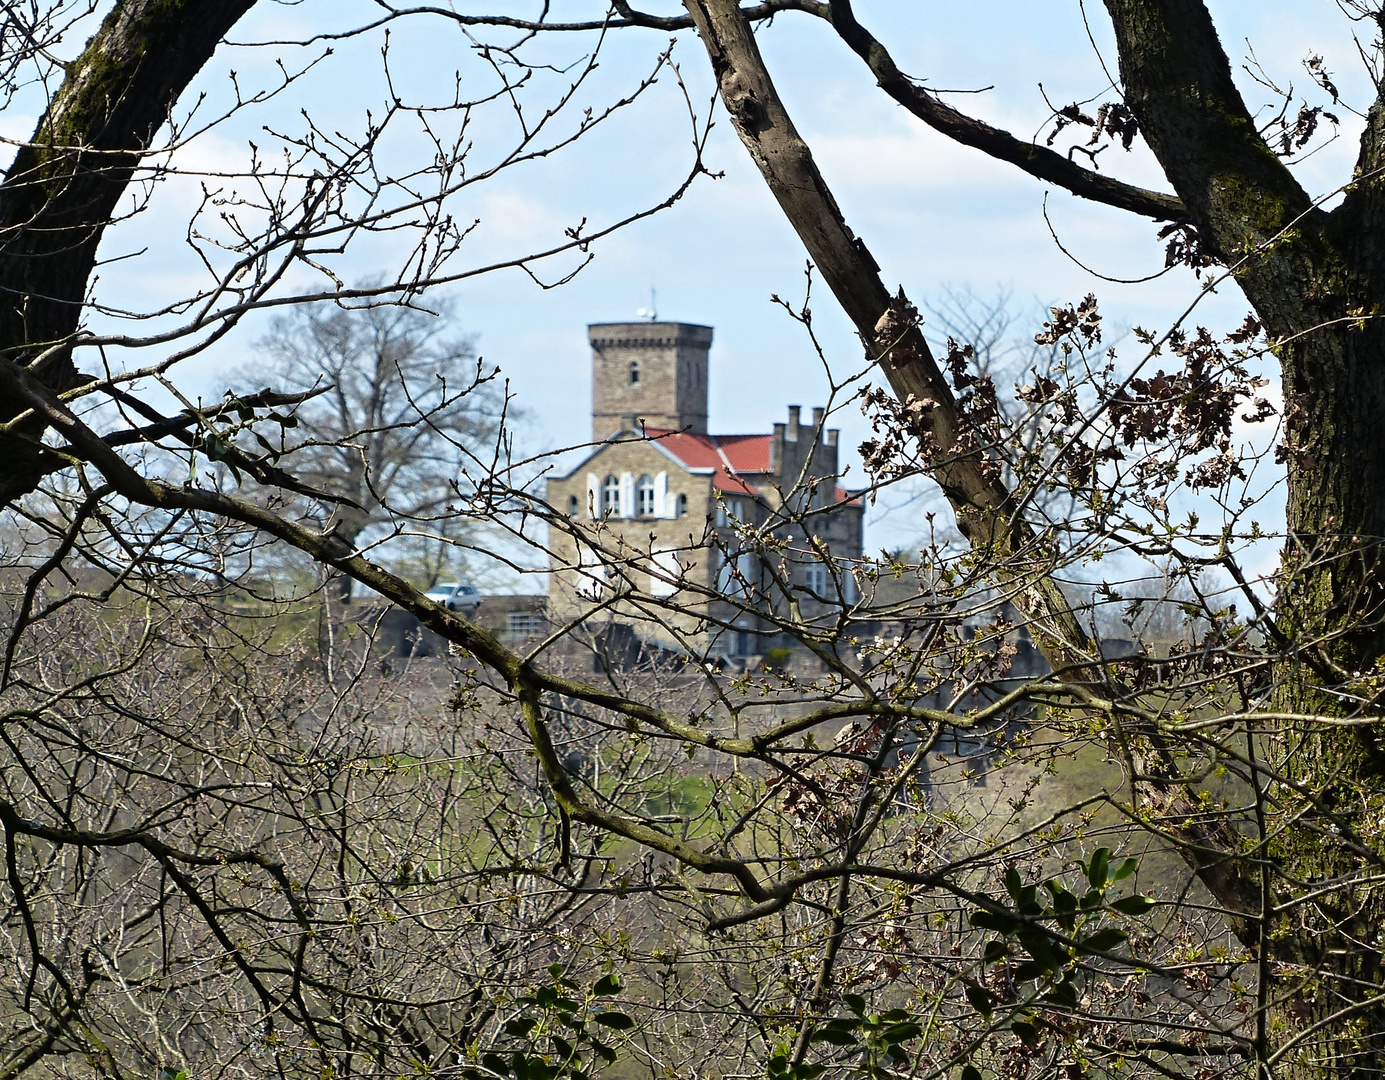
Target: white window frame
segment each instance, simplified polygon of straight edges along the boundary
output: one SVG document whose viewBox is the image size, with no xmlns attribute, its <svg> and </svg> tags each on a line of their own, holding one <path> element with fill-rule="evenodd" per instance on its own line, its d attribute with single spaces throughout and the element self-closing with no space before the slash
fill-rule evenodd
<svg viewBox="0 0 1385 1080">
<path fill-rule="evenodd" d="M 610 473 L 601 483 L 600 517 L 615 516 L 621 516 L 623 486 L 620 478 Z"/>
<path fill-rule="evenodd" d="M 598 601 L 604 598 L 609 584 L 609 574 L 608 569 L 594 549 L 579 541 L 576 547 L 577 557 L 575 571 L 575 592 L 580 599 Z"/>
<path fill-rule="evenodd" d="M 601 479 L 599 475 L 590 472 L 587 476 L 587 516 L 594 521 L 601 518 Z"/>
<path fill-rule="evenodd" d="M 804 567 L 804 584 L 806 589 L 816 597 L 825 600 L 834 599 L 835 585 L 828 568 L 824 562 L 815 560 L 807 563 Z"/>
<path fill-rule="evenodd" d="M 636 517 L 651 517 L 656 516 L 657 504 L 657 488 L 654 478 L 648 474 L 642 474 L 636 483 L 635 497 Z"/>
<path fill-rule="evenodd" d="M 512 611 L 507 613 L 506 627 L 507 633 L 518 636 L 531 637 L 536 636 L 543 631 L 543 617 L 540 613 L 532 611 Z"/>
<path fill-rule="evenodd" d="M 650 576 L 649 593 L 652 597 L 663 598 L 672 596 L 680 590 L 683 573 L 683 568 L 678 560 L 676 549 L 663 549 L 655 552 L 650 559 L 652 570 Z"/>
</svg>

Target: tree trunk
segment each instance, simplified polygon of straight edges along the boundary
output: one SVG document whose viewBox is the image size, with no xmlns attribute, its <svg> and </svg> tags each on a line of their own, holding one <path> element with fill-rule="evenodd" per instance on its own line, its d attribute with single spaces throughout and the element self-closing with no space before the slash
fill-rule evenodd
<svg viewBox="0 0 1385 1080">
<path fill-rule="evenodd" d="M 99 243 L 135 171 L 169 116 L 176 100 L 234 23 L 253 6 L 254 0 L 128 0 L 116 5 L 69 71 L 28 143 L 20 147 L 0 190 L 0 355 L 26 366 L 51 389 L 68 390 L 81 380 L 71 358 L 71 336 L 78 330 Z M 0 439 L 0 450 L 8 466 L 0 480 L 0 503 L 30 492 L 60 461 L 38 445 L 44 426 L 37 419 Z M 0 393 L 0 422 L 8 422 L 24 410 L 20 403 Z"/>
<path fill-rule="evenodd" d="M 1282 782 L 1269 789 L 1277 805 L 1269 851 L 1275 870 L 1261 930 L 1272 1005 L 1262 1056 L 1280 1047 L 1275 1076 L 1377 1076 L 1385 1071 L 1385 1009 L 1374 1001 L 1381 992 L 1380 928 L 1385 917 L 1385 888 L 1366 879 L 1382 865 L 1378 842 L 1385 799 L 1385 758 L 1377 744 L 1379 677 L 1385 655 L 1381 546 L 1385 523 L 1385 325 L 1378 319 L 1385 282 L 1379 246 L 1379 103 L 1363 142 L 1362 181 L 1339 209 L 1328 215 L 1314 204 L 1256 132 L 1205 7 L 1197 0 L 1106 0 L 1117 34 L 1126 100 L 1210 251 L 1231 268 L 1262 321 L 1281 366 L 1285 399 L 1288 535 L 1274 613 L 1281 651 L 1265 703 L 1274 713 L 1325 718 L 1279 723 L 1266 740 Z"/>
<path fill-rule="evenodd" d="M 1379 427 L 1385 412 L 1385 336 L 1380 323 L 1338 325 L 1309 334 L 1281 350 L 1289 431 L 1288 537 L 1276 618 L 1285 646 L 1270 699 L 1277 712 L 1355 720 L 1354 727 L 1308 721 L 1284 725 L 1276 742 L 1277 764 L 1288 782 L 1278 792 L 1292 818 L 1270 851 L 1288 884 L 1275 899 L 1282 904 L 1296 894 L 1317 894 L 1272 927 L 1273 958 L 1281 965 L 1280 994 L 1301 978 L 1306 984 L 1276 1015 L 1288 1029 L 1305 1033 L 1303 1045 L 1288 1058 L 1290 1076 L 1377 1076 L 1385 1071 L 1385 1007 L 1371 1000 L 1382 993 L 1381 927 L 1385 924 L 1385 887 L 1364 883 L 1380 870 L 1379 835 L 1385 804 L 1385 755 L 1380 748 L 1376 719 L 1385 642 L 1382 626 L 1381 542 L 1385 534 L 1385 442 Z M 1332 295 L 1342 278 L 1324 273 L 1320 295 L 1346 310 L 1354 297 Z M 1345 1008 L 1355 1012 L 1328 1023 Z"/>
</svg>

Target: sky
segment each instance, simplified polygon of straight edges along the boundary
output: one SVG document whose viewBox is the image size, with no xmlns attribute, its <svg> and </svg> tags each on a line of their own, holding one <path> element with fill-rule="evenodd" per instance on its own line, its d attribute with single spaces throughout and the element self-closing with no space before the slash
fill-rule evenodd
<svg viewBox="0 0 1385 1080">
<path fill-rule="evenodd" d="M 718 178 L 700 176 L 677 204 L 592 246 L 592 258 L 568 284 L 545 289 L 517 268 L 472 277 L 442 290 L 487 360 L 500 367 L 523 414 L 519 445 L 533 453 L 581 442 L 589 429 L 590 369 L 586 324 L 635 319 L 656 295 L 658 318 L 714 326 L 710 381 L 711 428 L 721 432 L 768 431 L 792 403 L 812 408 L 827 398 L 827 376 L 803 330 L 770 297 L 803 302 L 805 255 L 712 97 L 713 83 L 699 42 L 684 32 L 655 85 L 566 149 L 466 188 L 450 206 L 458 222 L 476 222 L 448 268 L 460 272 L 550 246 L 583 220 L 593 229 L 665 198 L 685 178 L 695 131 L 711 117 L 703 162 Z M 1102 280 L 1144 278 L 1164 267 L 1156 224 L 1080 201 L 930 131 L 879 92 L 863 65 L 817 20 L 787 12 L 758 33 L 771 72 L 851 226 L 877 257 L 885 281 L 925 307 L 953 290 L 1009 299 L 1018 336 L 1034 333 L 1046 305 L 1098 294 L 1109 327 L 1165 328 L 1201 295 L 1200 283 L 1185 269 L 1136 285 Z M 207 273 L 188 243 L 188 220 L 207 192 L 247 194 L 231 174 L 244 169 L 252 142 L 268 162 L 313 122 L 325 139 L 349 138 L 392 99 L 437 102 L 494 88 L 494 74 L 461 31 L 430 17 L 397 22 L 388 31 L 388 81 L 381 62 L 384 30 L 343 42 L 275 45 L 363 21 L 379 9 L 364 0 L 302 0 L 257 5 L 197 81 L 182 107 L 205 95 L 195 119 L 210 118 L 231 99 L 232 75 L 244 95 L 274 87 L 282 72 L 316 65 L 272 99 L 188 141 L 171 160 L 189 174 L 154 185 L 147 210 L 107 232 L 96 296 L 112 306 L 152 312 Z M 1051 103 L 1111 100 L 1115 55 L 1102 5 L 1069 0 L 856 0 L 857 16 L 886 44 L 903 70 L 935 87 L 961 91 L 948 101 L 1023 138 L 1043 137 Z M 1347 102 L 1365 110 L 1371 93 L 1345 18 L 1333 0 L 1217 0 L 1209 5 L 1235 64 L 1254 56 L 1271 80 L 1315 104 L 1327 103 L 1300 64 L 1320 53 Z M 599 66 L 573 98 L 574 116 L 632 92 L 670 43 L 668 34 L 639 30 L 613 34 L 601 47 Z M 256 361 L 255 341 L 268 324 L 257 316 L 227 341 L 184 365 L 179 384 L 189 393 L 220 397 L 229 372 Z M 592 51 L 591 37 L 557 36 L 532 46 L 532 56 L 551 64 L 526 88 L 537 117 Z M 1361 122 L 1340 107 L 1341 136 L 1293 167 L 1312 194 L 1328 195 L 1349 176 Z M 345 252 L 320 257 L 348 282 L 376 276 L 408 254 L 408 234 L 357 236 Z M 814 282 L 813 321 L 830 370 L 843 375 L 860 367 L 862 349 L 829 294 Z M 468 115 L 469 169 L 479 174 L 512 147 L 516 128 L 502 101 Z M 1248 306 L 1230 283 L 1202 299 L 1192 320 L 1222 331 L 1238 325 Z M 1168 190 L 1139 144 L 1131 154 L 1112 146 L 1099 157 L 1101 169 L 1126 180 Z M 905 544 L 923 529 L 917 513 L 873 511 L 868 548 Z M 387 132 L 381 156 L 402 175 L 409 163 L 427 163 L 428 149 L 416 129 Z M 0 117 L 0 135 L 21 139 L 33 129 L 34 105 L 20 97 Z M 866 435 L 864 419 L 853 405 L 834 418 L 849 449 Z M 1237 68 L 1251 110 L 1264 114 L 1274 96 Z M 538 10 L 519 0 L 458 2 L 457 10 Z M 551 283 L 576 268 L 568 256 L 534 270 Z M 557 0 L 555 18 L 592 12 L 599 4 Z M 197 228 L 214 240 L 225 206 L 211 206 Z M 311 274 L 294 271 L 284 288 L 314 288 Z M 457 115 L 437 114 L 436 131 L 455 132 Z M 152 349 L 113 362 L 150 363 Z M 648 9 L 672 14 L 679 6 L 659 0 Z M 98 317 L 93 329 L 130 326 Z M 856 462 L 846 483 L 865 483 Z"/>
</svg>

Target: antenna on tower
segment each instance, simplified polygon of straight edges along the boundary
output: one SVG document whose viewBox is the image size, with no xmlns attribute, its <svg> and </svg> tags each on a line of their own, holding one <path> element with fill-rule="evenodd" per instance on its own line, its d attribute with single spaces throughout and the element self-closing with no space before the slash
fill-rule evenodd
<svg viewBox="0 0 1385 1080">
<path fill-rule="evenodd" d="M 649 308 L 641 308 L 636 313 L 636 318 L 647 318 L 652 323 L 658 321 L 656 294 L 655 288 L 651 286 L 651 300 Z"/>
</svg>

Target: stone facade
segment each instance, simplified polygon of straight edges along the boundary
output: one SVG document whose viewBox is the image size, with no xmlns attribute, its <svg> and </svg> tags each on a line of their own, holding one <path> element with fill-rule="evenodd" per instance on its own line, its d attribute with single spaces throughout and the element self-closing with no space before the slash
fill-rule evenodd
<svg viewBox="0 0 1385 1080">
<path fill-rule="evenodd" d="M 710 327 L 691 324 L 638 322 L 589 325 L 593 367 L 593 443 L 603 442 L 622 428 L 642 423 L 650 427 L 706 433 L 707 429 L 707 402 L 708 352 L 714 335 Z"/>
<path fill-rule="evenodd" d="M 688 324 L 597 324 L 589 329 L 593 350 L 593 452 L 567 475 L 549 480 L 546 501 L 563 517 L 551 531 L 550 617 L 556 622 L 589 616 L 628 622 L 643 639 L 664 648 L 742 655 L 761 653 L 774 645 L 775 628 L 765 614 L 795 606 L 809 618 L 856 597 L 849 566 L 862 557 L 864 506 L 838 485 L 838 431 L 824 428 L 824 409 L 814 409 L 811 423 L 804 422 L 798 405 L 766 435 L 707 435 L 707 355 L 712 329 Z M 757 530 L 783 542 L 772 556 L 762 556 L 752 534 Z"/>
</svg>

